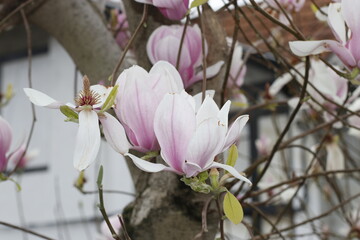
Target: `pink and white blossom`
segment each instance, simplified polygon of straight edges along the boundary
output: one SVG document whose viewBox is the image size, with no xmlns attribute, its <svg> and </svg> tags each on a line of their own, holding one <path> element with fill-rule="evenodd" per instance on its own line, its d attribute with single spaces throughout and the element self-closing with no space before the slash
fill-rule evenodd
<svg viewBox="0 0 360 240">
<path fill-rule="evenodd" d="M 203 79 L 202 62 L 202 47 L 201 32 L 199 26 L 197 25 L 187 27 L 185 37 L 182 46 L 178 70 L 184 83 L 185 89 L 196 82 Z M 154 64 L 158 61 L 164 60 L 169 62 L 176 67 L 179 48 L 184 27 L 180 25 L 172 25 L 170 26 L 161 26 L 152 33 L 147 43 L 147 54 L 151 62 Z M 206 69 L 206 74 L 207 78 L 214 77 L 219 71 L 224 61 L 220 61 Z M 207 56 L 207 45 L 205 42 L 205 53 Z"/>
<path fill-rule="evenodd" d="M 74 166 L 77 170 L 81 171 L 85 169 L 96 159 L 100 146 L 101 136 L 100 138 L 99 120 L 102 123 L 105 137 L 108 141 L 112 143 L 113 139 L 119 139 L 108 133 L 114 129 L 118 130 L 122 141 L 117 142 L 115 150 L 121 153 L 127 152 L 129 148 L 129 144 L 126 139 L 125 132 L 119 122 L 111 115 L 105 112 L 103 113 L 99 113 L 102 106 L 110 93 L 111 89 L 101 85 L 96 85 L 90 86 L 89 81 L 85 75 L 84 80 L 84 87 L 76 99 L 76 106 L 70 103 L 65 104 L 57 101 L 42 92 L 29 88 L 24 88 L 25 93 L 33 104 L 43 107 L 57 109 L 65 105 L 71 108 L 73 111 L 78 112 L 78 117 L 79 127 L 76 138 L 74 157 Z"/>
<path fill-rule="evenodd" d="M 134 0 L 140 3 L 149 4 L 154 6 L 158 8 L 163 15 L 169 19 L 174 20 L 179 20 L 183 18 L 186 14 L 188 10 L 189 6 L 189 0 Z"/>
<path fill-rule="evenodd" d="M 127 135 L 134 149 L 143 152 L 152 151 L 156 151 L 160 149 L 154 130 L 154 119 L 156 110 L 160 102 L 166 93 L 176 93 L 180 92 L 184 89 L 182 81 L 180 76 L 176 69 L 171 64 L 164 61 L 160 61 L 155 64 L 149 72 L 138 66 L 134 66 L 122 72 L 117 81 L 119 88 L 115 103 L 115 112 L 118 118 L 124 127 Z"/>
<path fill-rule="evenodd" d="M 248 115 L 238 117 L 232 126 L 228 131 L 228 114 L 231 102 L 229 100 L 220 110 L 217 106 L 215 102 L 210 96 L 206 96 L 204 101 L 197 111 L 194 98 L 183 91 L 180 93 L 168 94 L 163 98 L 158 107 L 155 114 L 154 125 L 155 133 L 161 148 L 161 155 L 167 165 L 145 161 L 131 154 L 127 154 L 140 169 L 149 172 L 170 171 L 188 177 L 196 176 L 199 173 L 207 170 L 211 168 L 222 168 L 231 173 L 234 177 L 251 184 L 249 180 L 240 174 L 231 166 L 219 163 L 214 161 L 215 157 L 226 150 L 233 144 L 238 142 L 242 130 L 249 118 Z"/>
<path fill-rule="evenodd" d="M 9 161 L 10 162 L 19 162 L 20 159 L 24 156 L 25 148 L 23 145 L 20 146 L 14 150 L 15 151 L 10 152 L 10 148 L 12 140 L 12 130 L 10 125 L 5 119 L 0 116 L 0 173 L 6 170 Z"/>
<path fill-rule="evenodd" d="M 316 55 L 325 52 L 332 52 L 337 55 L 342 62 L 350 69 L 360 66 L 360 15 L 357 10 L 360 9 L 360 1 L 346 0 L 342 0 L 342 3 L 333 3 L 329 5 L 327 21 L 336 39 L 337 40 L 302 41 L 294 41 L 289 43 L 291 50 L 295 55 L 300 56 Z M 349 29 L 348 34 L 347 32 L 346 25 Z"/>
</svg>

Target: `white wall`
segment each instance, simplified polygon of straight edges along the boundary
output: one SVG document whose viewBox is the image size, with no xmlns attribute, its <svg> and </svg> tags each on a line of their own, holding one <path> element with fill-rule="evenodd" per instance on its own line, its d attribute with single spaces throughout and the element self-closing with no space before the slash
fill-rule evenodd
<svg viewBox="0 0 360 240">
<path fill-rule="evenodd" d="M 29 150 L 38 149 L 40 154 L 29 164 L 29 167 L 40 166 L 48 166 L 48 170 L 42 172 L 26 173 L 20 178 L 16 178 L 21 184 L 23 190 L 17 194 L 14 184 L 10 182 L 0 183 L 0 220 L 17 225 L 21 224 L 20 214 L 23 214 L 26 225 L 37 231 L 59 239 L 73 239 L 80 240 L 90 238 L 85 235 L 85 226 L 78 223 L 84 220 L 92 219 L 100 215 L 96 205 L 98 201 L 98 195 L 83 195 L 72 186 L 79 173 L 74 169 L 72 160 L 77 124 L 64 122 L 65 117 L 57 110 L 48 109 L 36 107 L 37 120 Z M 67 102 L 73 102 L 74 90 L 74 76 L 75 66 L 69 56 L 55 40 L 51 40 L 48 54 L 34 56 L 32 69 L 33 87 L 60 101 Z M 9 83 L 13 83 L 16 94 L 8 106 L 2 109 L 1 115 L 9 121 L 13 128 L 13 142 L 12 147 L 16 146 L 27 138 L 32 117 L 30 103 L 22 91 L 23 87 L 28 87 L 27 76 L 27 58 L 6 62 L 0 66 L 0 80 L 2 90 Z M 132 182 L 124 160 L 121 156 L 108 147 L 106 143 L 102 142 L 101 150 L 96 163 L 91 165 L 86 171 L 87 182 L 85 190 L 95 190 L 97 173 L 100 164 L 104 164 L 104 189 L 120 190 L 130 192 L 134 191 Z M 108 194 L 105 197 L 107 211 L 111 213 L 120 213 L 122 209 L 133 198 L 126 195 Z M 22 232 L 0 226 L 0 239 L 14 240 L 22 239 Z M 88 227 L 91 237 L 90 239 L 95 239 L 97 228 L 94 222 L 89 222 Z M 71 225 L 56 227 L 56 222 L 69 222 Z M 23 213 L 19 212 L 18 202 L 22 199 Z M 70 236 L 60 236 L 66 232 L 67 227 Z M 39 239 L 30 236 L 23 239 Z"/>
</svg>

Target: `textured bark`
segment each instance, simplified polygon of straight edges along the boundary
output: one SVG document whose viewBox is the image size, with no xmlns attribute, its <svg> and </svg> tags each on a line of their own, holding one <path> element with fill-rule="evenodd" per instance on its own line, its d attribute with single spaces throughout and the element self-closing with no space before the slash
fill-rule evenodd
<svg viewBox="0 0 360 240">
<path fill-rule="evenodd" d="M 111 76 L 112 72 L 118 61 L 122 52 L 116 43 L 111 33 L 107 29 L 106 25 L 98 11 L 89 1 L 83 0 L 48 0 L 30 16 L 31 22 L 37 25 L 45 30 L 53 37 L 59 41 L 69 54 L 82 74 L 87 74 L 93 84 L 101 80 L 106 80 Z M 122 69 L 130 67 L 126 60 L 122 65 Z"/>
<path fill-rule="evenodd" d="M 175 240 L 192 239 L 202 230 L 201 213 L 204 205 L 210 195 L 199 194 L 194 192 L 180 180 L 180 176 L 166 172 L 154 174 L 143 173 L 134 167 L 131 161 L 128 161 L 129 168 L 133 177 L 137 194 L 136 200 L 125 209 L 124 216 L 129 232 L 133 240 L 166 240 L 170 239 Z M 44 29 L 61 43 L 71 56 L 81 72 L 88 75 L 93 83 L 109 77 L 120 56 L 121 52 L 100 16 L 90 1 L 82 0 L 48 0 L 29 17 L 32 22 Z M 226 52 L 226 46 L 225 35 L 214 14 L 210 9 L 206 8 L 204 15 L 205 31 L 209 49 L 208 63 L 212 64 L 220 60 L 225 60 Z M 156 8 L 149 7 L 147 22 L 140 31 L 133 44 L 133 48 L 140 66 L 149 69 L 151 65 L 146 54 L 146 42 L 153 30 L 162 24 L 170 24 L 171 22 L 163 18 Z M 131 0 L 124 0 L 131 31 L 136 28 L 142 16 L 143 5 Z M 218 226 L 218 214 L 213 203 L 208 211 L 208 233 L 203 235 L 202 239 L 214 239 Z M 220 74 L 208 82 L 208 89 L 221 90 L 224 74 L 224 67 Z M 125 62 L 121 68 L 129 67 Z"/>
</svg>

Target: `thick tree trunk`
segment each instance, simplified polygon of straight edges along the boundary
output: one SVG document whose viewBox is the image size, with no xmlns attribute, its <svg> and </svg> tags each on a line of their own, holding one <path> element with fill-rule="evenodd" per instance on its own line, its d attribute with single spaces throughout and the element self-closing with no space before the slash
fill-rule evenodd
<svg viewBox="0 0 360 240">
<path fill-rule="evenodd" d="M 97 83 L 101 80 L 107 80 L 111 75 L 119 59 L 122 52 L 116 43 L 112 35 L 108 29 L 98 9 L 88 1 L 84 0 L 47 0 L 42 6 L 29 16 L 32 23 L 37 25 L 45 30 L 63 46 L 72 58 L 80 71 L 88 76 L 92 84 Z M 131 66 L 125 61 L 122 65 L 122 70 Z"/>
<path fill-rule="evenodd" d="M 193 192 L 190 188 L 180 181 L 180 176 L 166 172 L 154 174 L 143 173 L 136 169 L 130 160 L 128 164 L 135 183 L 137 194 L 136 200 L 125 209 L 124 216 L 129 232 L 133 240 L 176 240 L 193 239 L 202 229 L 202 210 L 206 202 L 211 196 Z M 43 5 L 29 16 L 31 21 L 45 30 L 60 42 L 71 56 L 81 72 L 88 75 L 93 83 L 106 79 L 110 76 L 120 56 L 121 52 L 98 12 L 90 2 L 85 0 L 47 0 Z M 226 46 L 225 35 L 214 14 L 207 8 L 204 17 L 206 27 L 205 32 L 210 49 L 209 63 L 225 60 L 226 52 Z M 135 40 L 133 47 L 138 60 L 138 64 L 147 69 L 151 66 L 146 54 L 146 41 L 155 28 L 162 24 L 169 24 L 170 22 L 162 17 L 157 9 L 150 6 L 147 23 L 142 28 Z M 124 0 L 130 26 L 130 30 L 134 31 L 140 21 L 142 14 L 143 5 L 136 3 L 132 0 Z M 218 227 L 219 217 L 213 203 L 208 210 L 207 220 L 208 232 L 198 239 L 213 240 Z M 224 74 L 224 67 L 218 76 L 209 81 L 209 89 L 219 90 L 222 85 Z M 122 65 L 122 69 L 129 67 L 126 62 Z"/>
</svg>

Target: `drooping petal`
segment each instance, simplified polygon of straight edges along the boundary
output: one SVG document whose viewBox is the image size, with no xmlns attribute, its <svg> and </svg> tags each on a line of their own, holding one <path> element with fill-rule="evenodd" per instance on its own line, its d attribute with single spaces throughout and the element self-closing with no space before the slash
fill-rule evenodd
<svg viewBox="0 0 360 240">
<path fill-rule="evenodd" d="M 251 181 L 245 177 L 240 174 L 236 169 L 228 165 L 219 163 L 218 162 L 214 162 L 207 168 L 221 168 L 227 171 L 231 174 L 236 178 L 249 184 L 252 185 Z"/>
<path fill-rule="evenodd" d="M 209 163 L 213 161 L 215 156 L 219 154 L 222 148 L 227 130 L 224 125 L 220 124 L 218 118 L 210 118 L 203 121 L 198 125 L 195 133 L 191 140 L 187 150 L 186 159 L 188 163 L 194 163 L 203 168 L 209 165 Z"/>
<path fill-rule="evenodd" d="M 175 171 L 175 169 L 170 168 L 162 164 L 149 162 L 150 161 L 146 161 L 129 153 L 128 153 L 124 155 L 127 156 L 131 158 L 131 159 L 138 168 L 144 171 L 153 173 L 163 171 L 170 171 L 175 172 L 179 174 L 183 174 L 180 172 Z"/>
<path fill-rule="evenodd" d="M 99 150 L 100 144 L 100 132 L 98 122 L 98 116 L 96 112 L 92 111 L 84 110 L 79 113 L 79 127 L 77 135 L 74 156 L 74 166 L 77 170 L 81 171 L 85 169 L 95 160 Z"/>
<path fill-rule="evenodd" d="M 319 41 L 297 41 L 289 42 L 289 45 L 292 52 L 296 55 L 302 57 L 312 55 L 316 55 L 321 53 L 326 52 L 332 51 L 333 52 L 341 59 L 344 64 L 350 67 L 354 67 L 357 64 L 353 56 L 347 48 L 339 42 L 331 40 L 323 40 Z"/>
<path fill-rule="evenodd" d="M 109 114 L 105 112 L 104 117 L 100 117 L 100 121 L 103 127 L 103 130 L 106 140 L 115 151 L 121 154 L 124 154 L 128 152 L 131 146 L 127 139 L 125 131 L 123 127 L 117 119 L 110 114 Z"/>
<path fill-rule="evenodd" d="M 195 131 L 196 125 L 195 113 L 193 108 L 182 94 L 167 94 L 160 103 L 155 114 L 154 127 L 155 133 L 161 148 L 161 154 L 164 160 L 171 167 L 180 172 L 182 172 L 182 166 L 184 162 L 189 143 Z"/>
<path fill-rule="evenodd" d="M 228 131 L 223 148 L 223 152 L 224 151 L 230 147 L 233 144 L 237 143 L 238 139 L 239 140 L 242 130 L 249 119 L 249 116 L 247 115 L 243 115 L 239 117 L 238 117 L 232 125 Z"/>
<path fill-rule="evenodd" d="M 64 104 L 57 101 L 45 94 L 41 92 L 34 89 L 28 88 L 24 88 L 24 91 L 27 96 L 28 96 L 30 101 L 34 104 L 38 106 L 56 109 L 60 108 L 60 106 L 64 105 Z"/>
<path fill-rule="evenodd" d="M 269 94 L 274 97 L 275 96 L 279 93 L 281 89 L 293 79 L 293 77 L 290 73 L 286 73 L 275 79 L 275 80 L 271 85 L 269 89 Z"/>
</svg>

